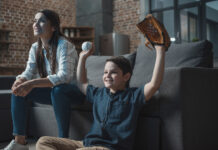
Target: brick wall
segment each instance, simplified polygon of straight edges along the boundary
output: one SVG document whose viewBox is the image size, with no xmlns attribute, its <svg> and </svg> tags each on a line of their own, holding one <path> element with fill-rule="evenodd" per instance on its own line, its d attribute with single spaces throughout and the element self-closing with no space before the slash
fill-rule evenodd
<svg viewBox="0 0 218 150">
<path fill-rule="evenodd" d="M 10 45 L 8 50 L 0 50 L 0 74 L 16 74 L 20 72 L 25 67 L 28 55 L 30 44 L 33 40 L 32 35 L 32 22 L 35 14 L 38 10 L 43 9 L 51 9 L 56 11 L 60 15 L 61 21 L 61 25 L 76 25 L 75 18 L 75 11 L 76 13 L 75 4 L 75 0 L 0 0 L 0 28 L 4 28 L 13 30 L 9 35 L 9 41 L 13 43 Z M 6 70 L 3 68 L 9 68 Z"/>
<path fill-rule="evenodd" d="M 75 4 L 76 0 L 0 0 L 0 27 L 1 29 L 4 25 L 6 29 L 11 29 L 12 31 L 9 36 L 9 41 L 13 43 L 9 45 L 9 49 L 0 51 L 0 75 L 5 74 L 17 74 L 21 72 L 25 67 L 28 56 L 29 48 L 33 41 L 32 30 L 32 21 L 36 12 L 41 9 L 47 8 L 54 10 L 59 13 L 61 20 L 63 26 L 76 25 L 76 11 Z M 139 20 L 140 0 L 113 0 L 113 28 L 114 32 L 116 32 L 129 35 L 130 41 L 130 50 L 131 52 L 135 51 L 138 46 L 140 39 L 139 33 L 135 25 Z"/>
<path fill-rule="evenodd" d="M 136 27 L 136 23 L 140 22 L 139 21 L 140 9 L 140 1 L 138 0 L 114 0 L 113 3 L 113 24 L 114 22 L 113 28 L 114 32 L 116 32 L 129 35 L 130 41 L 130 51 L 132 52 L 136 50 L 140 41 L 140 35 L 137 28 Z"/>
</svg>

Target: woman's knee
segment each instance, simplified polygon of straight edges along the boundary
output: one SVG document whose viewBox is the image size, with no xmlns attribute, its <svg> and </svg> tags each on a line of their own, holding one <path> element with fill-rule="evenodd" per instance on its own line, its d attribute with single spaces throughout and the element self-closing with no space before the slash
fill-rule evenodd
<svg viewBox="0 0 218 150">
<path fill-rule="evenodd" d="M 60 102 L 62 103 L 63 101 L 68 102 L 68 104 L 72 102 L 72 103 L 77 104 L 82 104 L 84 99 L 85 99 L 85 95 L 83 94 L 82 93 L 77 86 L 78 85 L 72 84 L 60 84 L 62 85 L 58 85 L 54 87 L 53 87 L 51 95 L 52 99 L 52 103 L 54 103 L 52 104 Z"/>
<path fill-rule="evenodd" d="M 19 108 L 23 109 L 25 107 L 26 103 L 26 101 L 24 97 L 16 96 L 13 94 L 11 94 L 11 109 L 14 110 L 15 108 Z"/>
<path fill-rule="evenodd" d="M 65 88 L 66 84 L 59 84 L 61 85 L 54 86 L 52 89 L 52 95 L 57 96 L 55 95 L 60 95 L 65 93 Z"/>
<path fill-rule="evenodd" d="M 61 104 L 65 104 L 69 105 L 70 103 L 70 98 L 68 94 L 67 88 L 67 84 L 63 84 L 53 87 L 51 94 L 51 98 L 52 102 L 53 105 L 58 104 L 55 106 L 59 106 Z"/>
<path fill-rule="evenodd" d="M 55 99 L 57 95 L 58 97 L 62 96 L 61 97 L 68 95 L 66 96 L 71 96 L 76 97 L 83 96 L 82 92 L 81 92 L 77 86 L 78 85 L 72 84 L 62 84 L 58 85 L 54 87 L 53 87 L 52 91 L 52 95 Z"/>
</svg>

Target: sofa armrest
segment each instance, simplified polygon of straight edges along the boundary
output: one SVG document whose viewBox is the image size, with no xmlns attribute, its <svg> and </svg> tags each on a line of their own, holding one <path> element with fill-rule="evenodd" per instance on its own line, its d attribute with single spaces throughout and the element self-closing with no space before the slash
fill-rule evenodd
<svg viewBox="0 0 218 150">
<path fill-rule="evenodd" d="M 218 69 L 200 68 L 168 68 L 165 72 L 165 76 L 162 84 L 159 90 L 159 95 L 158 93 L 160 108 L 160 117 L 162 122 L 161 128 L 163 139 L 162 137 L 163 149 L 172 149 L 183 150 L 196 149 L 200 150 L 207 149 L 213 149 L 218 146 L 216 141 L 218 138 L 218 108 L 218 89 L 217 91 L 218 83 Z"/>
<path fill-rule="evenodd" d="M 13 84 L 16 78 L 15 76 L 0 76 L 0 90 L 12 89 L 11 88 L 11 87 Z"/>
<path fill-rule="evenodd" d="M 11 140 L 13 137 L 11 133 L 12 133 L 12 125 L 11 112 L 10 107 L 11 109 L 11 90 L 10 90 L 13 83 L 15 79 L 15 77 L 11 76 L 0 76 L 0 118 L 1 122 L 0 127 L 0 133 L 1 133 L 0 137 L 0 141 L 2 141 Z"/>
</svg>

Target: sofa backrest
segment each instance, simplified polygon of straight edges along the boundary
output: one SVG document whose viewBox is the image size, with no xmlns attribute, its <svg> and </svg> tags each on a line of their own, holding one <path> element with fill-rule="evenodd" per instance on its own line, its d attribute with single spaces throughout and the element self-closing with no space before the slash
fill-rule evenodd
<svg viewBox="0 0 218 150">
<path fill-rule="evenodd" d="M 104 70 L 104 67 L 106 59 L 110 58 L 112 56 L 91 56 L 87 58 L 86 64 L 87 76 L 89 84 L 91 84 L 98 87 L 103 87 L 104 85 L 102 79 L 103 74 Z M 134 67 L 135 60 L 136 54 L 136 52 L 133 52 L 133 53 L 122 55 L 125 57 L 129 60 L 132 66 L 133 69 Z"/>
<path fill-rule="evenodd" d="M 218 58 L 214 58 L 213 65 L 214 68 L 218 68 Z"/>
<path fill-rule="evenodd" d="M 190 43 L 176 44 L 172 44 L 166 53 L 165 68 L 172 67 L 205 67 L 212 68 L 213 66 L 213 60 L 212 43 L 206 40 L 195 42 Z M 130 87 L 137 87 L 142 85 L 149 81 L 150 81 L 153 71 L 153 69 L 155 61 L 155 52 L 154 50 L 152 51 L 147 48 L 144 44 L 142 44 L 138 47 L 137 51 L 133 74 L 130 81 Z"/>
</svg>

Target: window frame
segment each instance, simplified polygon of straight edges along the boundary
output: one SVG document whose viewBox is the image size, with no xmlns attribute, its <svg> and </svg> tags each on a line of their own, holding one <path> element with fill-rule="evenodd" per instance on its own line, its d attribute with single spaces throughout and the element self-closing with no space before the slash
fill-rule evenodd
<svg viewBox="0 0 218 150">
<path fill-rule="evenodd" d="M 171 6 L 163 8 L 158 8 L 152 9 L 152 5 L 151 1 L 153 0 L 146 0 L 147 2 L 145 3 L 149 4 L 149 8 L 148 13 L 160 13 L 167 10 L 173 10 L 174 12 L 174 36 L 176 40 L 175 43 L 181 43 L 181 36 L 180 19 L 180 11 L 181 9 L 197 7 L 198 11 L 197 19 L 198 18 L 199 18 L 197 21 L 197 35 L 199 39 L 199 40 L 203 40 L 207 38 L 206 33 L 206 4 L 207 2 L 216 1 L 214 0 L 202 0 L 188 3 L 182 4 L 179 5 L 179 1 L 177 0 L 173 0 L 173 6 Z"/>
</svg>

